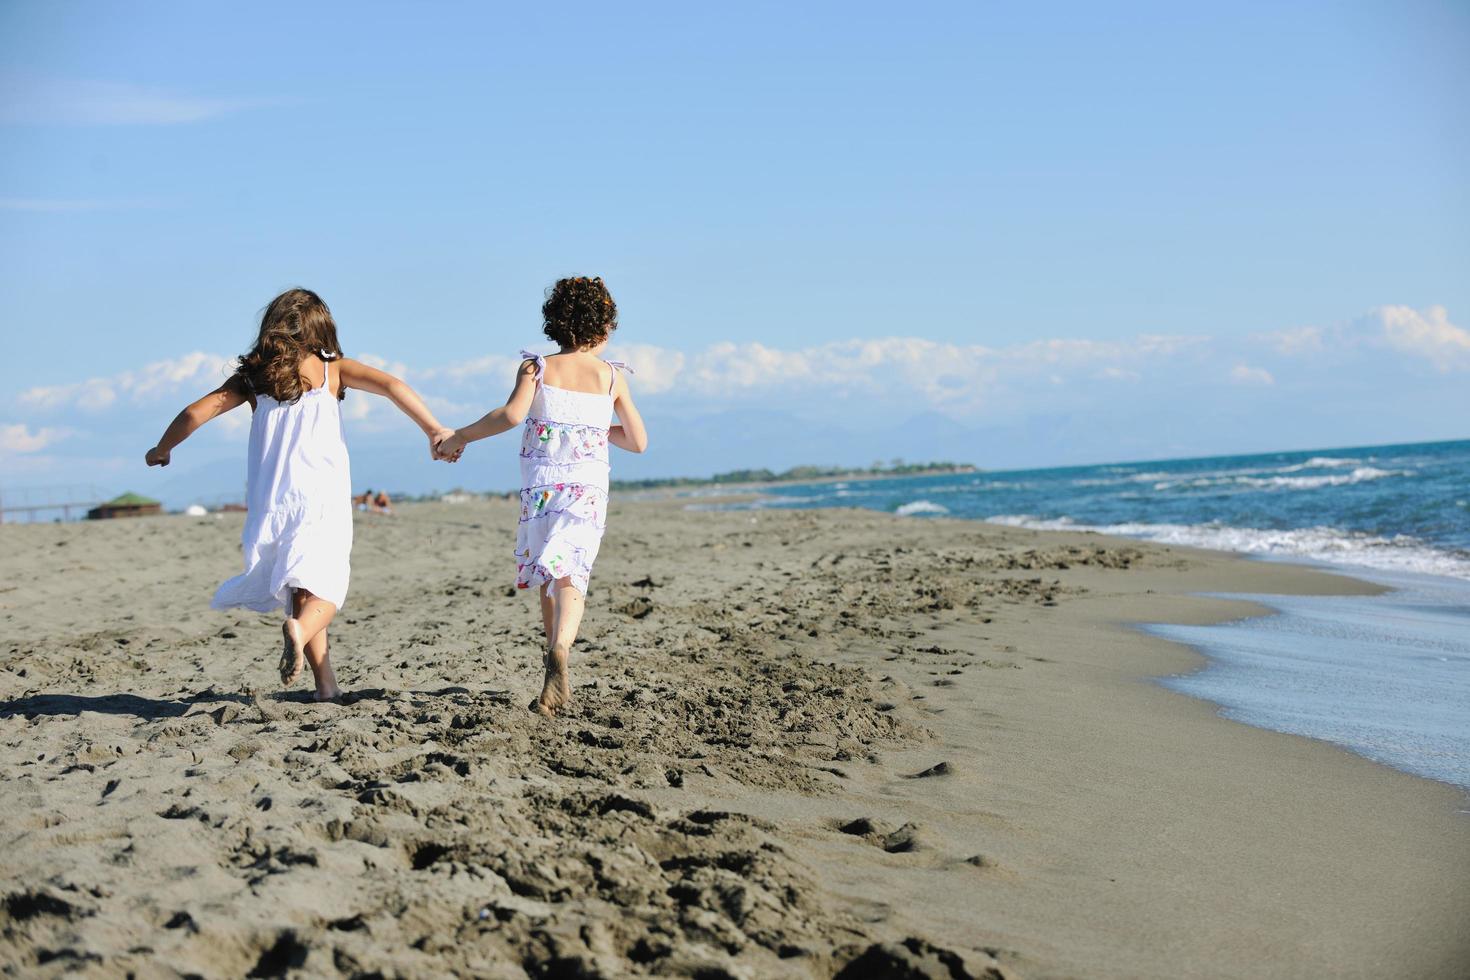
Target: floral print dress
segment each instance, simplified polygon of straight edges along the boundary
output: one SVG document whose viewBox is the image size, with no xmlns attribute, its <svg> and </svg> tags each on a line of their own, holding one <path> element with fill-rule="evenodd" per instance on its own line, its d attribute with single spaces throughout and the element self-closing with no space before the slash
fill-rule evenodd
<svg viewBox="0 0 1470 980">
<path fill-rule="evenodd" d="M 586 393 L 543 384 L 544 357 L 524 350 L 521 357 L 535 361 L 536 391 L 524 425 L 520 457 L 521 476 L 520 513 L 516 547 L 518 588 L 532 588 L 564 578 L 585 594 L 605 527 L 609 478 L 608 435 L 613 413 L 613 390 L 617 369 L 632 371 L 622 362 L 608 361 L 614 375 L 607 393 Z"/>
</svg>

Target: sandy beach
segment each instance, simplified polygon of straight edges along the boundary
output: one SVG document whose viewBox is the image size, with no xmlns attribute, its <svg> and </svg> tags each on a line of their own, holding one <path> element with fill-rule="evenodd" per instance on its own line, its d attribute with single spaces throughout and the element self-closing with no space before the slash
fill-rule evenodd
<svg viewBox="0 0 1470 980">
<path fill-rule="evenodd" d="M 1199 655 L 1129 628 L 1132 622 L 1212 622 L 1258 611 L 1199 592 L 1342 593 L 1374 587 L 1310 569 L 1115 539 L 859 512 L 693 512 L 656 502 L 614 504 L 573 663 L 574 707 L 552 721 L 525 710 L 539 687 L 538 625 L 530 597 L 511 588 L 514 504 L 498 501 L 404 506 L 396 517 L 357 514 L 352 591 L 331 632 L 346 704 L 311 704 L 306 681 L 283 693 L 275 680 L 277 618 L 207 611 L 213 588 L 238 570 L 239 515 L 0 527 L 0 971 L 9 976 L 328 976 L 1077 977 L 1460 977 L 1470 972 L 1470 803 L 1455 788 L 1403 774 L 1320 742 L 1249 728 L 1150 680 L 1200 667 Z"/>
</svg>

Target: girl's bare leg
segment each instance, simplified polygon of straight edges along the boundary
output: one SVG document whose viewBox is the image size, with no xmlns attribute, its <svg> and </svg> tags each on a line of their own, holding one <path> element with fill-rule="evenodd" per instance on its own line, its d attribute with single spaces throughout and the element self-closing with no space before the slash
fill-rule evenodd
<svg viewBox="0 0 1470 980">
<path fill-rule="evenodd" d="M 326 701 L 338 698 L 341 694 L 329 656 L 328 643 L 328 631 L 323 628 L 308 644 L 304 654 L 313 672 L 316 687 L 315 700 Z"/>
<path fill-rule="evenodd" d="M 544 685 L 540 697 L 530 707 L 544 715 L 553 716 L 570 702 L 569 666 L 570 648 L 576 637 L 585 606 L 583 593 L 572 585 L 569 578 L 558 579 L 553 595 L 555 616 L 551 647 L 547 656 Z"/>
<path fill-rule="evenodd" d="M 325 631 L 336 612 L 336 606 L 303 589 L 295 589 L 292 594 L 292 615 L 283 623 L 283 650 L 280 663 L 280 673 L 283 685 L 291 686 L 301 674 L 304 667 L 307 647 L 317 635 Z"/>
<path fill-rule="evenodd" d="M 551 583 L 543 583 L 539 589 L 540 602 L 545 638 L 545 643 L 543 651 L 543 668 L 547 664 L 549 652 L 554 643 L 555 635 L 556 613 L 554 599 L 551 589 Z"/>
</svg>

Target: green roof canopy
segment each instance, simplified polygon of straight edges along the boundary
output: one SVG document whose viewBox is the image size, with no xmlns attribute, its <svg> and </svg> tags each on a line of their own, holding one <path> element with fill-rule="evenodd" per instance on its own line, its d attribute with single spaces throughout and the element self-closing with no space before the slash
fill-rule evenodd
<svg viewBox="0 0 1470 980">
<path fill-rule="evenodd" d="M 132 506 L 159 505 L 160 501 L 131 492 L 127 492 L 107 502 L 102 506 Z"/>
</svg>

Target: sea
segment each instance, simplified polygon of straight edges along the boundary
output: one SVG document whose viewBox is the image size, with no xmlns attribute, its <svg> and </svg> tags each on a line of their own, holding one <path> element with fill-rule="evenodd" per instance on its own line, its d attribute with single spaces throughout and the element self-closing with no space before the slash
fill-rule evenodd
<svg viewBox="0 0 1470 980">
<path fill-rule="evenodd" d="M 747 509 L 865 507 L 917 519 L 948 515 L 1034 529 L 1089 530 L 1115 536 L 1237 552 L 1265 561 L 1287 561 L 1334 569 L 1389 587 L 1390 591 L 1373 597 L 1248 596 L 1275 613 L 1212 626 L 1140 625 L 1142 629 L 1194 647 L 1208 659 L 1200 671 L 1160 680 L 1172 689 L 1216 703 L 1226 716 L 1244 723 L 1333 742 L 1383 764 L 1470 790 L 1470 444 L 1469 440 L 1052 468 L 774 485 L 752 500 L 727 506 Z"/>
</svg>

